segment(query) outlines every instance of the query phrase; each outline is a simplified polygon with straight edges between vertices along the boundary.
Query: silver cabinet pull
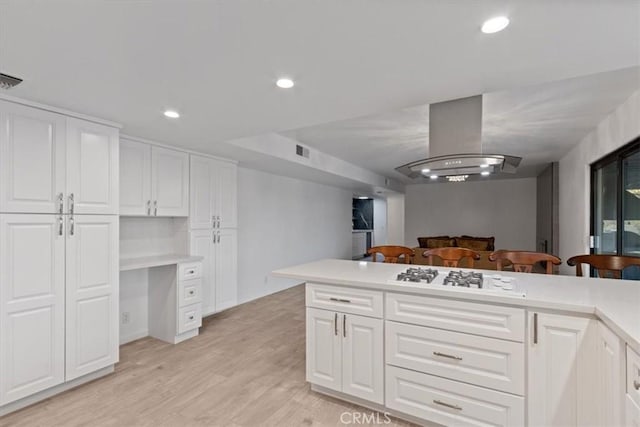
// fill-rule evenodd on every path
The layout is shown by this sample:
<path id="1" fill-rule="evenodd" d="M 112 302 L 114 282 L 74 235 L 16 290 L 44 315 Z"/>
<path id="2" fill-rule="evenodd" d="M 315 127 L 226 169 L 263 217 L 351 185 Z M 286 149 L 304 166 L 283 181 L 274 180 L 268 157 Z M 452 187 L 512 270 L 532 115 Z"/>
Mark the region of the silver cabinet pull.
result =
<path id="1" fill-rule="evenodd" d="M 433 402 L 434 403 L 438 405 L 444 406 L 453 409 L 458 410 L 462 410 L 463 408 L 459 406 L 455 405 L 440 401 L 441 400 L 434 399 Z"/>
<path id="2" fill-rule="evenodd" d="M 63 209 L 64 201 L 64 197 L 63 193 L 59 193 L 58 198 L 57 196 L 58 208 L 58 212 L 61 216 L 64 212 Z"/>
<path id="3" fill-rule="evenodd" d="M 338 334 L 338 324 L 337 326 L 338 318 L 338 314 L 336 313 L 334 313 L 334 335 L 337 336 Z"/>
<path id="4" fill-rule="evenodd" d="M 215 228 L 216 223 L 215 220 L 215 216 L 213 216 L 211 217 L 212 223 L 212 228 Z"/>
<path id="5" fill-rule="evenodd" d="M 347 336 L 346 333 L 346 316 L 347 315 L 343 314 L 343 337 L 347 338 L 345 337 Z"/>
<path id="6" fill-rule="evenodd" d="M 346 303 L 351 303 L 351 300 L 345 299 L 341 299 L 333 297 L 328 298 L 332 301 Z"/>
<path id="7" fill-rule="evenodd" d="M 191 270 L 187 271 L 187 274 L 194 274 L 195 272 L 195 270 Z"/>
<path id="8" fill-rule="evenodd" d="M 534 313 L 533 316 L 533 343 L 536 344 L 538 343 L 538 313 Z"/>
<path id="9" fill-rule="evenodd" d="M 217 219 L 217 228 L 220 228 L 221 218 L 218 214 Z"/>
<path id="10" fill-rule="evenodd" d="M 221 238 L 220 233 L 218 230 L 217 237 L 217 243 L 220 243 Z"/>
<path id="11" fill-rule="evenodd" d="M 443 353 L 435 351 L 433 351 L 433 355 L 438 356 L 461 361 L 464 358 L 456 356 Z"/>
<path id="12" fill-rule="evenodd" d="M 155 200 L 154 203 L 154 216 L 157 216 L 157 211 L 158 209 L 157 204 L 157 200 Z"/>
<path id="13" fill-rule="evenodd" d="M 59 223 L 59 228 L 58 235 L 61 236 L 63 235 L 63 217 L 61 214 L 58 219 Z"/>
<path id="14" fill-rule="evenodd" d="M 151 200 L 148 200 L 147 203 L 147 215 L 150 216 L 151 214 Z"/>
<path id="15" fill-rule="evenodd" d="M 633 385 L 633 386 L 635 389 L 636 390 L 640 390 L 640 382 L 636 380 L 634 380 Z"/>
<path id="16" fill-rule="evenodd" d="M 192 314 L 190 317 L 189 315 L 189 320 L 194 320 L 194 316 Z"/>
<path id="17" fill-rule="evenodd" d="M 68 206 L 69 214 L 73 215 L 74 213 L 74 195 L 75 194 L 71 193 L 68 198 Z"/>
<path id="18" fill-rule="evenodd" d="M 74 220 L 73 216 L 70 216 L 69 219 L 69 232 L 70 236 L 74 236 L 75 233 Z"/>
<path id="19" fill-rule="evenodd" d="M 190 290 L 189 293 L 189 295 L 194 295 L 194 290 Z"/>

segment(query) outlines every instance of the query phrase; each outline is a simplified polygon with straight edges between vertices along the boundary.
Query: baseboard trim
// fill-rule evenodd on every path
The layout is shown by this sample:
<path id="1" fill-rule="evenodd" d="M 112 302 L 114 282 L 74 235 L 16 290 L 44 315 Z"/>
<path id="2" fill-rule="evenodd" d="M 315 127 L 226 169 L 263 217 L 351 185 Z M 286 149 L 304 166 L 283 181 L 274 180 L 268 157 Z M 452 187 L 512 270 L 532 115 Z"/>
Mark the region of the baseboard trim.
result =
<path id="1" fill-rule="evenodd" d="M 136 340 L 149 336 L 149 331 L 147 330 L 143 330 L 141 331 L 135 332 L 124 336 L 120 336 L 120 338 L 119 345 L 123 345 Z"/>
<path id="2" fill-rule="evenodd" d="M 42 391 L 0 407 L 0 416 L 2 416 L 39 402 L 55 395 L 69 390 L 112 373 L 114 372 L 114 364 L 97 371 Z"/>

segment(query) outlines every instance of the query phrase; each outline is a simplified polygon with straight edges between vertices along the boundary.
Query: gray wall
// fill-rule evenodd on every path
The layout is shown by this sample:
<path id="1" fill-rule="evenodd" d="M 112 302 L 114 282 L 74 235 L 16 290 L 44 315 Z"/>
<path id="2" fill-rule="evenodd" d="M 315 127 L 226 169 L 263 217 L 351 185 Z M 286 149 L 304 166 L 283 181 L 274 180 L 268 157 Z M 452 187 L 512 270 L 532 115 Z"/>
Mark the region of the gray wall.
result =
<path id="1" fill-rule="evenodd" d="M 535 250 L 536 244 L 536 178 L 516 179 L 468 182 L 462 183 L 421 184 L 407 186 L 405 198 L 405 243 L 412 247 L 417 246 L 417 236 L 448 235 L 496 236 L 496 249 Z"/>
<path id="2" fill-rule="evenodd" d="M 300 282 L 272 277 L 268 274 L 275 269 L 325 258 L 340 258 L 351 259 L 351 223 L 352 191 L 243 168 L 239 168 L 238 175 L 238 244 L 239 252 L 238 275 L 238 296 L 240 304 L 290 287 Z"/>

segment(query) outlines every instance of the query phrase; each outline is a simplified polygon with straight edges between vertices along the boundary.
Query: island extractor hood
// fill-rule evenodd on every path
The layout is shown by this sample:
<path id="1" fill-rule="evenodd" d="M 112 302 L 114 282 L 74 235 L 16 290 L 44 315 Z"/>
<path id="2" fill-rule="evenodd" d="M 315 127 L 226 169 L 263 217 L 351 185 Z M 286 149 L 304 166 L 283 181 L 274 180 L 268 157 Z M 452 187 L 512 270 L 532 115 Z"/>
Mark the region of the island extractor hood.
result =
<path id="1" fill-rule="evenodd" d="M 482 94 L 471 97 L 437 103 L 430 105 L 429 122 L 429 157 L 395 168 L 401 173 L 411 178 L 427 178 L 436 179 L 443 178 L 449 181 L 464 181 L 471 175 L 487 175 L 503 173 L 515 173 L 522 158 L 503 154 L 482 153 Z"/>

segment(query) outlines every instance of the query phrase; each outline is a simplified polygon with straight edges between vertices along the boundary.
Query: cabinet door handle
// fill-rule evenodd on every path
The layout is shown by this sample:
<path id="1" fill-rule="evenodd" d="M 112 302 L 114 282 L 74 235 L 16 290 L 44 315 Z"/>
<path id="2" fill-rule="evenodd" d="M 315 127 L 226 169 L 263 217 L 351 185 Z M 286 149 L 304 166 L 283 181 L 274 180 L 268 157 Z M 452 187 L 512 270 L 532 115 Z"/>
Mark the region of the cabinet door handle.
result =
<path id="1" fill-rule="evenodd" d="M 347 338 L 345 337 L 347 336 L 346 333 L 346 316 L 347 315 L 343 314 L 343 337 Z"/>
<path id="2" fill-rule="evenodd" d="M 215 228 L 216 224 L 215 220 L 215 216 L 213 216 L 211 217 L 212 223 L 212 228 Z"/>
<path id="3" fill-rule="evenodd" d="M 337 325 L 338 319 L 338 314 L 336 313 L 334 313 L 334 335 L 337 336 L 338 334 L 338 323 Z"/>
<path id="4" fill-rule="evenodd" d="M 463 408 L 457 405 L 455 405 L 440 401 L 441 400 L 434 399 L 433 402 L 434 403 L 438 405 L 444 406 L 453 409 L 458 410 L 462 410 Z"/>
<path id="5" fill-rule="evenodd" d="M 150 216 L 151 214 L 151 200 L 148 200 L 147 203 L 147 215 Z"/>
<path id="6" fill-rule="evenodd" d="M 346 299 L 341 299 L 333 297 L 328 298 L 332 301 L 339 302 L 347 303 L 351 303 L 351 301 Z"/>
<path id="7" fill-rule="evenodd" d="M 217 216 L 217 228 L 220 228 L 221 218 L 220 216 Z"/>
<path id="8" fill-rule="evenodd" d="M 640 382 L 636 380 L 634 380 L 633 385 L 633 386 L 635 389 L 636 390 L 640 390 Z"/>
<path id="9" fill-rule="evenodd" d="M 69 214 L 73 215 L 74 213 L 74 195 L 75 194 L 71 193 L 68 198 L 68 204 Z"/>
<path id="10" fill-rule="evenodd" d="M 534 313 L 533 316 L 533 343 L 536 344 L 538 343 L 538 313 Z"/>
<path id="11" fill-rule="evenodd" d="M 448 358 L 461 361 L 464 358 L 456 356 L 443 353 L 435 351 L 433 351 L 433 355 L 437 356 L 442 357 Z"/>
<path id="12" fill-rule="evenodd" d="M 157 211 L 158 209 L 157 204 L 157 200 L 155 200 L 154 203 L 154 216 L 157 216 Z"/>
<path id="13" fill-rule="evenodd" d="M 58 233 L 60 237 L 61 236 L 63 235 L 63 217 L 61 214 L 58 219 L 59 223 L 59 229 Z"/>
<path id="14" fill-rule="evenodd" d="M 57 196 L 58 206 L 58 212 L 61 216 L 64 212 L 63 209 L 64 201 L 64 197 L 63 193 L 59 193 L 58 198 Z"/>
<path id="15" fill-rule="evenodd" d="M 220 233 L 218 230 L 217 237 L 217 243 L 220 243 L 221 238 Z"/>
<path id="16" fill-rule="evenodd" d="M 75 233 L 74 220 L 73 216 L 70 216 L 69 219 L 69 232 L 70 236 L 74 236 Z"/>

